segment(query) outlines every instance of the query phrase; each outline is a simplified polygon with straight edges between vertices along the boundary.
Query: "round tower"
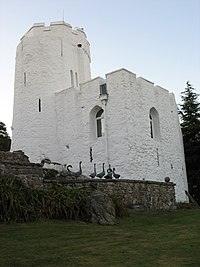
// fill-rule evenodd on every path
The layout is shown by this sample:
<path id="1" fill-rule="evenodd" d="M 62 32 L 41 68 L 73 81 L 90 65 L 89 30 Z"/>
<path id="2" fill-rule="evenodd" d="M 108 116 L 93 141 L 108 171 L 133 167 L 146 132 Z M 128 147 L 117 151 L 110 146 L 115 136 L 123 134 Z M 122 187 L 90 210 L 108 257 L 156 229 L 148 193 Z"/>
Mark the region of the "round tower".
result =
<path id="1" fill-rule="evenodd" d="M 15 74 L 14 101 L 13 117 L 12 150 L 23 150 L 30 158 L 31 162 L 39 162 L 45 157 L 55 161 L 58 157 L 57 142 L 58 144 L 57 129 L 57 119 L 56 112 L 55 93 L 71 87 L 77 92 L 79 89 L 79 84 L 91 79 L 90 66 L 90 46 L 86 36 L 82 28 L 78 28 L 72 29 L 71 25 L 62 21 L 60 22 L 54 22 L 47 26 L 43 23 L 36 23 L 31 28 L 21 39 L 17 48 Z"/>

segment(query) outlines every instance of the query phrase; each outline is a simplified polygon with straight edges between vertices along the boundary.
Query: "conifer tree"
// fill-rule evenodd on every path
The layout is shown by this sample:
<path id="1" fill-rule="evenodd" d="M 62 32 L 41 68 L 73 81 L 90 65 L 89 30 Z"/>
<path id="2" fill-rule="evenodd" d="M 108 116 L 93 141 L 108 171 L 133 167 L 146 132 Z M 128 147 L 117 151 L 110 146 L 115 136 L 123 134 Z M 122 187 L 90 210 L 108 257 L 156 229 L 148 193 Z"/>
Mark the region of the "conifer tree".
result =
<path id="1" fill-rule="evenodd" d="M 188 181 L 189 190 L 190 194 L 194 197 L 196 201 L 200 204 L 200 104 L 198 101 L 198 95 L 195 90 L 192 86 L 188 81 L 184 92 L 181 93 L 182 102 L 179 113 L 181 117 L 181 125 L 183 137 L 186 164 Z"/>
<path id="2" fill-rule="evenodd" d="M 183 103 L 180 105 L 181 109 L 180 113 L 182 121 L 181 124 L 183 136 L 184 144 L 185 146 L 189 146 L 193 145 L 198 144 L 200 143 L 200 104 L 198 101 L 198 94 L 193 90 L 195 90 L 189 82 L 189 81 L 186 82 L 187 86 L 185 89 L 185 91 L 181 93 L 181 98 Z"/>
<path id="3" fill-rule="evenodd" d="M 4 123 L 0 121 L 0 151 L 8 151 L 10 150 L 11 140 L 7 132 L 7 131 L 6 127 Z"/>

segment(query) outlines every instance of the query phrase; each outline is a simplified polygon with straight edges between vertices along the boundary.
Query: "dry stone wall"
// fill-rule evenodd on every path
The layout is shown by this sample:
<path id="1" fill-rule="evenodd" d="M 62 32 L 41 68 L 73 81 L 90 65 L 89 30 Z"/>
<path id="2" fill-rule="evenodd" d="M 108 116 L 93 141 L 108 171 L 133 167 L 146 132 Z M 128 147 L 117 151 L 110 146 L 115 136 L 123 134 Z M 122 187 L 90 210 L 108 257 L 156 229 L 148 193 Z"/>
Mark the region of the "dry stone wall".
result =
<path id="1" fill-rule="evenodd" d="M 101 191 L 107 194 L 113 194 L 121 199 L 127 207 L 135 209 L 152 210 L 167 210 L 174 209 L 176 201 L 175 198 L 175 184 L 170 182 L 161 182 L 147 181 L 124 179 L 94 179 L 86 178 L 85 176 L 79 179 L 71 179 L 63 178 L 65 179 L 43 180 L 43 173 L 44 171 L 41 164 L 30 163 L 29 159 L 22 151 L 8 152 L 4 152 L 0 151 L 0 176 L 14 176 L 20 178 L 28 186 L 36 188 L 40 187 L 63 186 L 69 188 L 86 188 L 90 187 Z"/>
<path id="2" fill-rule="evenodd" d="M 23 180 L 24 183 L 28 186 L 35 187 L 39 187 L 43 186 L 43 173 L 42 166 L 39 164 L 30 163 L 29 159 L 23 152 L 19 150 L 20 151 L 10 152 L 6 152 L 0 151 L 0 176 L 4 176 L 17 177 Z"/>
<path id="3" fill-rule="evenodd" d="M 121 199 L 127 207 L 134 209 L 145 210 L 169 210 L 174 209 L 176 205 L 175 194 L 175 184 L 170 182 L 162 182 L 144 181 L 125 179 L 114 179 L 110 180 L 104 179 L 87 179 L 81 180 L 62 180 L 62 182 L 56 181 L 52 181 L 46 180 L 45 182 L 46 186 L 58 184 L 62 184 L 68 188 L 86 188 L 91 187 L 95 189 L 99 190 L 107 194 L 113 194 Z"/>

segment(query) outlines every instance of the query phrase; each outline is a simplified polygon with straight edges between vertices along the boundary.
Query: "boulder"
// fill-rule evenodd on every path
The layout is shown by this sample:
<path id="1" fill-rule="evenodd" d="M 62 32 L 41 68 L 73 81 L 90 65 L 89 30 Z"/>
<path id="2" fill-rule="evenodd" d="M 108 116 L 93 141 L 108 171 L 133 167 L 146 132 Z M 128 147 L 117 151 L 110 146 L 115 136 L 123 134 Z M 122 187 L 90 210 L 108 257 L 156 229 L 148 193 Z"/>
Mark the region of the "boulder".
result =
<path id="1" fill-rule="evenodd" d="M 86 200 L 86 210 L 88 211 L 89 217 L 89 222 L 104 225 L 114 225 L 116 221 L 116 216 L 115 205 L 110 197 L 106 194 L 98 190 L 96 190 L 89 195 Z"/>

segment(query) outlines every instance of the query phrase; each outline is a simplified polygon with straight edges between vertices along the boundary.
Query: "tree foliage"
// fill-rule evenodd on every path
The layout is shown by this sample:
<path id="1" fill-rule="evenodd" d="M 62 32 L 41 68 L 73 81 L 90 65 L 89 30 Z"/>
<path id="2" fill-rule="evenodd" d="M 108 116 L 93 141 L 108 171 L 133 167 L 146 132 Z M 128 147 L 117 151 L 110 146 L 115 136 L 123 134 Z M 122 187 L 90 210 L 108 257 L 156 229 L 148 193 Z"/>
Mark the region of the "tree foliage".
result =
<path id="1" fill-rule="evenodd" d="M 2 122 L 0 122 L 0 151 L 8 151 L 10 150 L 11 140 L 7 132 L 7 130 L 5 124 Z"/>
<path id="2" fill-rule="evenodd" d="M 180 106 L 181 110 L 180 111 L 181 118 L 182 120 L 181 124 L 182 130 L 183 135 L 184 145 L 189 146 L 193 145 L 198 144 L 200 143 L 200 104 L 198 101 L 198 96 L 199 96 L 195 91 L 195 90 L 189 82 L 188 80 L 187 83 L 187 87 L 186 87 L 184 92 L 181 93 L 182 104 Z"/>
<path id="3" fill-rule="evenodd" d="M 187 86 L 184 92 L 181 93 L 182 103 L 180 107 L 179 113 L 181 117 L 181 125 L 185 152 L 185 156 L 187 172 L 189 190 L 190 194 L 194 197 L 196 201 L 200 204 L 200 104 L 198 101 L 198 95 L 192 85 L 188 81 L 186 84 Z"/>

